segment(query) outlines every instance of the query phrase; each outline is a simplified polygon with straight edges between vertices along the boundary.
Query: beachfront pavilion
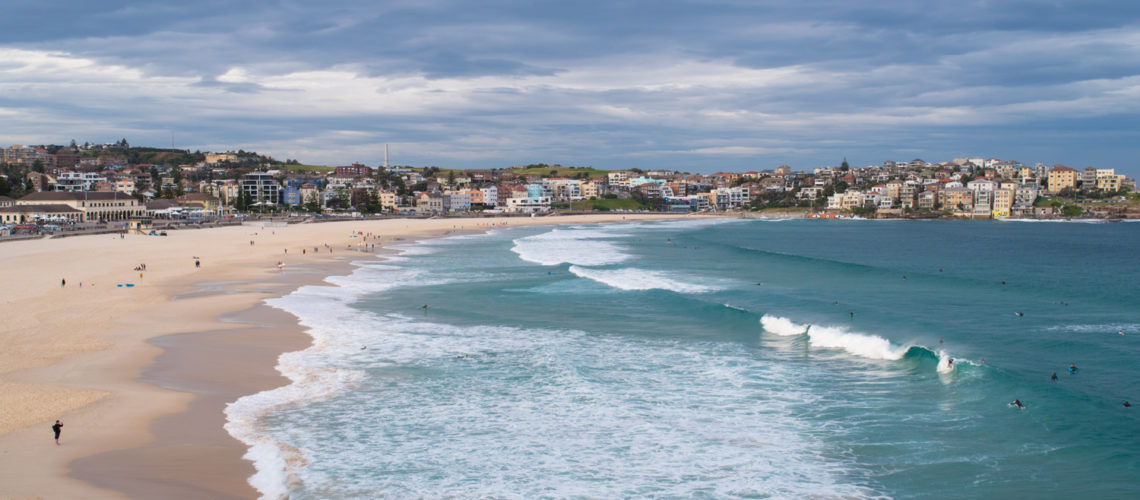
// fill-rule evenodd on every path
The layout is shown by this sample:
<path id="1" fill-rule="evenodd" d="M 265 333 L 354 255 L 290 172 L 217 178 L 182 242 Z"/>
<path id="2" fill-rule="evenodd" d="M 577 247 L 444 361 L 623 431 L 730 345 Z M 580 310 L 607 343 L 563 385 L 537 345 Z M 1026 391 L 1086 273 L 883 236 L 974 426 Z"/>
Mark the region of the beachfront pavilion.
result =
<path id="1" fill-rule="evenodd" d="M 39 222 L 81 222 L 83 218 L 83 212 L 64 204 L 35 204 L 33 205 L 17 205 L 0 208 L 0 222 L 7 224 L 29 224 Z"/>
<path id="2" fill-rule="evenodd" d="M 145 216 L 145 208 L 134 197 L 115 191 L 109 192 L 43 192 L 31 193 L 15 201 L 17 206 L 54 205 L 66 205 L 81 212 L 81 218 L 78 222 L 89 221 L 125 221 L 133 217 L 140 217 Z"/>

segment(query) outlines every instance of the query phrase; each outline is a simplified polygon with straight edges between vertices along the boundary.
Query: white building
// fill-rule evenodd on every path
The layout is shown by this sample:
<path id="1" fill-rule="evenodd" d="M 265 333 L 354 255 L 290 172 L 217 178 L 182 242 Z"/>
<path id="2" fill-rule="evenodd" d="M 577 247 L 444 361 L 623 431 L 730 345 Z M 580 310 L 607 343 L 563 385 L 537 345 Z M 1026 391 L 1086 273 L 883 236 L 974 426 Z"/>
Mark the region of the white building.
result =
<path id="1" fill-rule="evenodd" d="M 507 212 L 516 213 L 535 213 L 546 212 L 550 210 L 551 198 L 547 197 L 533 198 L 527 197 L 525 198 L 509 198 L 507 201 Z"/>
<path id="2" fill-rule="evenodd" d="M 497 206 L 498 202 L 498 188 L 492 185 L 480 189 L 483 195 L 483 203 L 486 208 L 493 208 Z"/>
<path id="3" fill-rule="evenodd" d="M 471 196 L 468 194 L 461 191 L 448 191 L 443 194 L 443 208 L 450 212 L 466 212 L 471 210 Z"/>

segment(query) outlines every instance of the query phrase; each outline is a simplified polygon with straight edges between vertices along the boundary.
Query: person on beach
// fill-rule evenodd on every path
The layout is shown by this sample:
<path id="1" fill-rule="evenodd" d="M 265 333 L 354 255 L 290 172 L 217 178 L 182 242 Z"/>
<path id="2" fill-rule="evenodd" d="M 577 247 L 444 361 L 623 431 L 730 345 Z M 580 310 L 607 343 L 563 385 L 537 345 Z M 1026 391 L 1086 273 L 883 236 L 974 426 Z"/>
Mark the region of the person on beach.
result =
<path id="1" fill-rule="evenodd" d="M 200 260 L 195 260 L 195 266 L 196 268 L 200 268 Z"/>
<path id="2" fill-rule="evenodd" d="M 63 425 L 60 420 L 56 420 L 55 424 L 52 427 L 54 434 L 55 441 L 57 445 L 60 445 L 60 440 L 59 442 L 61 431 Z"/>
<path id="3" fill-rule="evenodd" d="M 66 281 L 65 279 L 61 279 L 61 288 L 66 286 Z"/>

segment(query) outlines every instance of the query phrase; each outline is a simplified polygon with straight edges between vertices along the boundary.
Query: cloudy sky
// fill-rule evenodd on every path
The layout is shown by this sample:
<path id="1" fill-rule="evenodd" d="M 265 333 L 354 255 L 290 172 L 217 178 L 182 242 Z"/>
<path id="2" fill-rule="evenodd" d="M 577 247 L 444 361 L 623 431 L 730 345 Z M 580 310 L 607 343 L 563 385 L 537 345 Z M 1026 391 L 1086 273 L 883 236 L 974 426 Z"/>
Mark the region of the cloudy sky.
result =
<path id="1" fill-rule="evenodd" d="M 136 145 L 169 146 L 206 150 L 246 149 L 318 164 L 382 163 L 384 143 L 390 144 L 392 163 L 481 169 L 540 162 L 608 168 L 657 167 L 699 172 L 764 169 L 787 163 L 798 170 L 839 163 L 845 156 L 853 166 L 917 158 L 940 162 L 962 155 L 1116 169 L 1135 176 L 1140 168 L 1140 2 L 995 0 L 989 1 L 846 0 L 582 1 L 419 0 L 414 2 L 272 1 L 187 1 L 165 6 L 153 1 L 80 1 L 6 0 L 0 36 L 0 145 L 127 140 Z"/>

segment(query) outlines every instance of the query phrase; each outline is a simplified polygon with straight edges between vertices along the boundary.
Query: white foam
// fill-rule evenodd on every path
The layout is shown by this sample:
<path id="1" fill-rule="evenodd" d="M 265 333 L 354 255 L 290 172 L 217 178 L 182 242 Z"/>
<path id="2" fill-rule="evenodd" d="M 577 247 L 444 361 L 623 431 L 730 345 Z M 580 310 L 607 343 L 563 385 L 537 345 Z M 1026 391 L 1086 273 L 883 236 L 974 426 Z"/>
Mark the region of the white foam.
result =
<path id="1" fill-rule="evenodd" d="M 1118 334 L 1119 332 L 1132 333 L 1140 333 L 1140 324 L 1132 323 L 1109 323 L 1107 324 L 1082 324 L 1060 325 L 1047 328 L 1047 330 L 1058 331 L 1065 331 L 1077 333 L 1105 333 Z"/>
<path id="2" fill-rule="evenodd" d="M 945 374 L 951 373 L 955 370 L 955 366 L 950 363 L 950 359 L 954 359 L 955 363 L 960 364 L 966 361 L 952 358 L 943 350 L 936 352 L 938 359 L 937 372 Z"/>
<path id="3" fill-rule="evenodd" d="M 851 354 L 869 359 L 892 360 L 902 359 L 910 346 L 901 347 L 893 345 L 885 338 L 875 335 L 848 332 L 845 327 L 834 327 L 813 325 L 808 333 L 811 345 L 815 347 L 833 348 L 842 349 Z"/>
<path id="4" fill-rule="evenodd" d="M 786 336 L 794 336 L 804 334 L 807 330 L 807 325 L 803 325 L 797 324 L 786 318 L 764 314 L 761 319 L 761 324 L 764 330 L 775 335 Z"/>
<path id="5" fill-rule="evenodd" d="M 807 333 L 810 345 L 814 347 L 840 349 L 850 354 L 868 359 L 889 360 L 897 360 L 902 358 L 911 346 L 898 346 L 893 344 L 885 338 L 875 335 L 849 332 L 846 327 L 836 326 L 807 325 L 797 324 L 786 318 L 766 314 L 761 319 L 761 324 L 765 330 L 776 335 L 787 336 L 799 335 Z"/>
<path id="6" fill-rule="evenodd" d="M 810 495 L 845 497 L 867 496 L 866 489 L 849 483 L 848 463 L 824 455 L 810 423 L 796 417 L 800 405 L 814 397 L 809 389 L 797 390 L 790 368 L 776 366 L 759 370 L 737 344 L 713 343 L 706 346 L 660 340 L 637 342 L 567 330 L 522 329 L 495 325 L 458 326 L 425 322 L 420 314 L 375 314 L 350 307 L 363 295 L 398 287 L 445 283 L 462 275 L 430 273 L 415 267 L 369 263 L 349 275 L 328 279 L 340 287 L 308 286 L 266 303 L 295 314 L 314 340 L 311 348 L 279 357 L 278 368 L 293 382 L 288 386 L 242 398 L 226 407 L 227 431 L 250 447 L 245 457 L 254 462 L 256 473 L 249 481 L 265 499 L 287 498 L 298 487 L 315 497 L 377 497 L 688 496 L 692 495 L 802 497 Z M 711 288 L 682 282 L 665 273 L 640 270 L 592 270 L 627 286 L 704 292 Z M 741 404 L 739 388 L 746 385 L 765 405 Z M 334 412 L 325 405 L 291 405 L 337 395 Z M 431 428 L 447 439 L 431 439 L 428 447 L 418 430 Z M 374 370 L 387 367 L 412 373 L 384 378 Z M 360 434 L 362 415 L 377 432 Z M 453 370 L 491 370 L 478 378 L 468 371 L 449 373 Z M 270 430 L 263 417 L 276 411 Z"/>
<path id="7" fill-rule="evenodd" d="M 680 293 L 704 293 L 714 291 L 718 288 L 698 284 L 686 283 L 673 278 L 667 272 L 634 268 L 608 269 L 594 269 L 575 265 L 570 267 L 569 271 L 574 275 L 585 278 L 622 290 L 644 290 L 659 289 L 672 291 Z"/>
<path id="8" fill-rule="evenodd" d="M 860 497 L 871 493 L 849 481 L 851 464 L 826 454 L 811 422 L 797 417 L 803 406 L 819 396 L 794 381 L 802 375 L 789 366 L 756 365 L 748 348 L 734 344 L 597 336 L 574 330 L 530 329 L 491 325 L 467 327 L 417 321 L 415 315 L 373 317 L 372 329 L 385 330 L 380 356 L 409 373 L 363 381 L 366 386 L 339 396 L 335 407 L 300 407 L 288 415 L 287 440 L 305 451 L 313 464 L 300 470 L 305 483 L 298 495 L 328 498 L 363 497 L 452 497 L 488 498 L 665 496 L 762 496 L 789 498 L 811 496 Z M 748 397 L 742 400 L 741 387 L 748 387 Z"/>
<path id="9" fill-rule="evenodd" d="M 619 245 L 609 239 L 627 237 L 628 235 L 612 231 L 585 229 L 555 229 L 549 232 L 517 239 L 511 251 L 517 254 L 520 259 L 542 265 L 552 266 L 564 263 L 593 266 L 621 263 L 631 257 Z"/>
<path id="10" fill-rule="evenodd" d="M 297 482 L 296 468 L 301 462 L 288 450 L 292 448 L 274 439 L 260 428 L 260 420 L 271 411 L 283 405 L 326 398 L 354 384 L 362 378 L 362 373 L 345 370 L 325 370 L 318 372 L 306 367 L 289 364 L 282 355 L 282 361 L 276 368 L 291 380 L 291 384 L 271 390 L 243 397 L 227 405 L 224 412 L 228 422 L 223 426 L 229 434 L 249 447 L 243 457 L 255 464 L 255 474 L 248 479 L 249 484 L 261 493 L 263 499 L 283 499 L 289 497 L 288 486 Z"/>
<path id="11" fill-rule="evenodd" d="M 253 462 L 256 472 L 248 481 L 266 499 L 288 498 L 288 486 L 297 481 L 297 468 L 304 462 L 288 445 L 278 441 L 261 427 L 261 419 L 276 409 L 288 405 L 330 397 L 351 387 L 363 377 L 363 371 L 329 367 L 349 364 L 344 361 L 359 352 L 361 334 L 372 332 L 367 323 L 377 318 L 349 306 L 366 294 L 400 287 L 437 285 L 472 276 L 432 274 L 417 268 L 407 268 L 392 264 L 397 258 L 386 263 L 356 262 L 359 267 L 348 276 L 331 276 L 325 280 L 331 285 L 303 286 L 289 295 L 267 300 L 266 304 L 292 313 L 313 339 L 311 346 L 305 350 L 281 354 L 276 369 L 291 381 L 289 385 L 243 397 L 227 405 L 225 430 L 250 448 L 244 456 Z M 433 247 L 421 245 L 407 245 L 402 256 L 426 255 L 437 251 Z"/>

